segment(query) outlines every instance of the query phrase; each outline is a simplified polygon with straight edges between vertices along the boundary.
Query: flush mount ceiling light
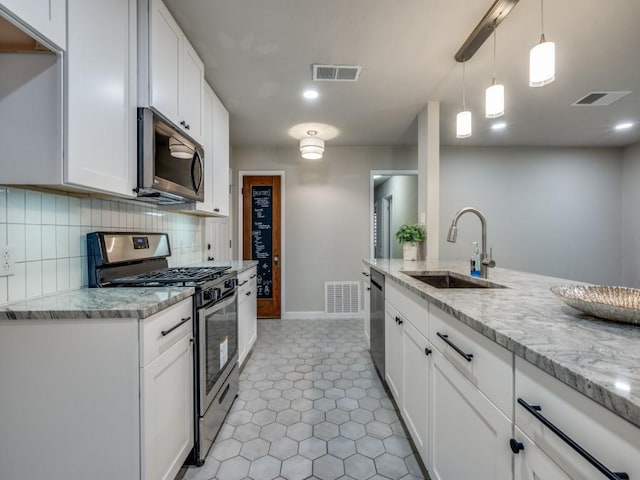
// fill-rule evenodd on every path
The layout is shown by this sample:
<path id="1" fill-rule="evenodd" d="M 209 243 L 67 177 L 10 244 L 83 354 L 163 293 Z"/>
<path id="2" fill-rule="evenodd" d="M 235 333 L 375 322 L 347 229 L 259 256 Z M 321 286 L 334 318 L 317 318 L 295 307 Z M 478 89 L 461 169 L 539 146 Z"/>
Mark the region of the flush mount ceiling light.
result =
<path id="1" fill-rule="evenodd" d="M 495 73 L 496 69 L 496 29 L 494 25 L 493 32 L 493 77 L 491 86 L 486 89 L 485 98 L 485 114 L 486 118 L 496 118 L 502 116 L 504 113 L 504 85 L 496 83 L 496 77 Z"/>
<path id="2" fill-rule="evenodd" d="M 305 137 L 300 140 L 300 150 L 302 158 L 313 160 L 321 159 L 323 155 L 325 144 L 324 140 L 316 137 L 317 131 L 313 130 L 309 130 L 307 133 L 308 137 Z"/>
<path id="3" fill-rule="evenodd" d="M 178 140 L 174 137 L 170 137 L 169 142 L 169 148 L 171 156 L 176 158 L 185 159 L 190 159 L 194 157 L 194 152 L 189 146 L 185 145 Z"/>
<path id="4" fill-rule="evenodd" d="M 462 78 L 462 111 L 457 114 L 456 121 L 456 138 L 466 138 L 471 136 L 472 132 L 472 115 L 470 111 L 466 110 L 465 87 L 465 68 L 466 62 L 463 62 L 462 65 L 463 66 L 462 71 L 463 71 Z"/>
<path id="5" fill-rule="evenodd" d="M 546 41 L 544 31 L 544 23 L 543 0 L 540 0 L 541 12 L 541 34 L 539 43 L 530 50 L 530 76 L 529 85 L 532 87 L 539 87 L 547 85 L 555 80 L 555 43 Z"/>
<path id="6" fill-rule="evenodd" d="M 303 93 L 304 98 L 309 99 L 314 99 L 318 98 L 319 94 L 316 90 L 305 90 Z"/>

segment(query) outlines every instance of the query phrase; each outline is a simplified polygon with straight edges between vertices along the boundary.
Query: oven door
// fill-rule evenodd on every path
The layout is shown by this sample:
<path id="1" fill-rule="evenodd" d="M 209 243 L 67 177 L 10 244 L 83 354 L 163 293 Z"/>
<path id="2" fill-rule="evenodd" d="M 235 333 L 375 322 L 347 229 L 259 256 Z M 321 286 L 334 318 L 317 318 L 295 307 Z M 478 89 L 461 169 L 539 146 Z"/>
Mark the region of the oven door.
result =
<path id="1" fill-rule="evenodd" d="M 235 289 L 212 305 L 203 308 L 198 312 L 199 332 L 199 354 L 200 416 L 204 414 L 222 385 L 233 365 L 237 360 L 238 336 L 237 307 L 237 290 Z"/>

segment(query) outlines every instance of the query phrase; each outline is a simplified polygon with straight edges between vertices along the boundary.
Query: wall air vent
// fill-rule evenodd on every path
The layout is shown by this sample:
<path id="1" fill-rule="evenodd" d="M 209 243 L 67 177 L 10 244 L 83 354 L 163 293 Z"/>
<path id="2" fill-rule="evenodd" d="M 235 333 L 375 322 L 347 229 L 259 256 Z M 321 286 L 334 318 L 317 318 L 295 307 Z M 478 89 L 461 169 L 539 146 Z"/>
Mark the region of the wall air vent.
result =
<path id="1" fill-rule="evenodd" d="M 313 73 L 312 77 L 313 81 L 342 81 L 353 82 L 358 81 L 362 66 L 313 64 Z"/>
<path id="2" fill-rule="evenodd" d="M 630 91 L 598 91 L 596 92 L 591 92 L 571 104 L 573 106 L 607 106 L 612 104 L 618 100 L 631 93 Z"/>
<path id="3" fill-rule="evenodd" d="M 356 281 L 340 281 L 338 282 L 325 282 L 325 313 L 341 315 L 348 314 L 358 314 L 360 311 L 360 283 Z"/>

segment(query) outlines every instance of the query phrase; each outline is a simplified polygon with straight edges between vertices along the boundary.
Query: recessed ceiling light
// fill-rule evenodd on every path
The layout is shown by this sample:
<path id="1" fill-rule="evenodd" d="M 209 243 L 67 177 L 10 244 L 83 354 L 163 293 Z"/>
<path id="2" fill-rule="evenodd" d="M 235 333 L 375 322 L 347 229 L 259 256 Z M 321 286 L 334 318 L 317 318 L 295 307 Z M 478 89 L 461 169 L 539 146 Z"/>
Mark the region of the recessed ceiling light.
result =
<path id="1" fill-rule="evenodd" d="M 314 99 L 318 98 L 319 94 L 316 90 L 307 90 L 303 92 L 303 96 L 307 99 Z"/>
<path id="2" fill-rule="evenodd" d="M 494 130 L 501 130 L 506 128 L 507 124 L 506 122 L 496 122 L 491 125 L 491 129 Z"/>
<path id="3" fill-rule="evenodd" d="M 625 130 L 630 128 L 634 126 L 634 123 L 630 122 L 622 122 L 624 123 L 617 124 L 615 127 L 616 130 Z"/>

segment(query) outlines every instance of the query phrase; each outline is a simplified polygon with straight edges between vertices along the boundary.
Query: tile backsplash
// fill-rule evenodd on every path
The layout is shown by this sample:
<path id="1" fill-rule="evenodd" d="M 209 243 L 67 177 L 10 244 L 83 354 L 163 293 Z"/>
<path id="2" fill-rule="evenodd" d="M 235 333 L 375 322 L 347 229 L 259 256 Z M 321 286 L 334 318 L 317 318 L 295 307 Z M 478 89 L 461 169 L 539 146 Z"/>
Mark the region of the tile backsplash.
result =
<path id="1" fill-rule="evenodd" d="M 86 286 L 88 277 L 87 264 L 86 234 L 93 231 L 132 231 L 165 232 L 169 234 L 172 255 L 169 259 L 170 266 L 181 265 L 197 262 L 203 259 L 203 242 L 204 220 L 190 215 L 169 212 L 136 202 L 72 197 L 61 194 L 44 193 L 17 188 L 0 186 L 0 246 L 7 245 L 14 248 L 16 267 L 14 276 L 0 277 L 0 304 L 38 297 L 44 295 Z"/>

